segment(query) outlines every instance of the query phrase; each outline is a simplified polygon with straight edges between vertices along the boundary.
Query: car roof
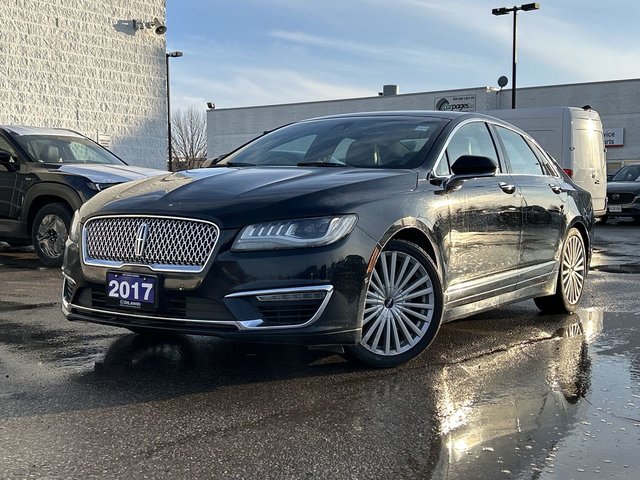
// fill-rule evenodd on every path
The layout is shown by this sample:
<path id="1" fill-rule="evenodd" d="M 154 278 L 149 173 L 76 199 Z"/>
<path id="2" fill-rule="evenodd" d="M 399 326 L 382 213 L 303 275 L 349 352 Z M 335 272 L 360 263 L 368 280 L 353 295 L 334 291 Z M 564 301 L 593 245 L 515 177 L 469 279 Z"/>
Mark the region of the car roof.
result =
<path id="1" fill-rule="evenodd" d="M 458 112 L 446 111 L 424 110 L 400 110 L 398 111 L 381 111 L 361 112 L 347 113 L 311 118 L 295 123 L 303 123 L 308 121 L 312 121 L 330 119 L 353 118 L 390 117 L 417 117 L 430 118 L 453 121 L 462 121 L 469 118 L 491 121 L 497 124 L 507 126 L 516 130 L 530 137 L 527 133 L 507 121 L 481 113 L 475 112 Z"/>
<path id="2" fill-rule="evenodd" d="M 83 136 L 78 133 L 67 129 L 24 126 L 8 125 L 0 125 L 0 128 L 6 131 L 20 136 L 27 135 L 54 135 L 58 136 L 81 137 Z"/>
<path id="3" fill-rule="evenodd" d="M 398 111 L 381 111 L 359 112 L 339 114 L 312 118 L 303 121 L 325 119 L 351 118 L 364 117 L 383 117 L 387 116 L 402 117 L 416 117 L 435 118 L 452 120 L 464 116 L 468 116 L 470 113 L 441 111 L 419 110 L 402 110 Z"/>

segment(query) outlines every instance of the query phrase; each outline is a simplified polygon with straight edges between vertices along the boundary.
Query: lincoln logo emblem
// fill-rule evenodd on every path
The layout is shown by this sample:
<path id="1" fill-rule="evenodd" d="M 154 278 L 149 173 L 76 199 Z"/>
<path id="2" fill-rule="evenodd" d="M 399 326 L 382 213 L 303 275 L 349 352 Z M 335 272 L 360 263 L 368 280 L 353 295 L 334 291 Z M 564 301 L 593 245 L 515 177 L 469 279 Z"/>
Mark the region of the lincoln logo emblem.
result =
<path id="1" fill-rule="evenodd" d="M 140 257 L 143 255 L 146 245 L 148 233 L 149 227 L 148 229 L 148 224 L 144 223 L 140 225 L 137 231 L 136 239 L 135 244 L 135 253 L 134 251 L 136 257 Z"/>

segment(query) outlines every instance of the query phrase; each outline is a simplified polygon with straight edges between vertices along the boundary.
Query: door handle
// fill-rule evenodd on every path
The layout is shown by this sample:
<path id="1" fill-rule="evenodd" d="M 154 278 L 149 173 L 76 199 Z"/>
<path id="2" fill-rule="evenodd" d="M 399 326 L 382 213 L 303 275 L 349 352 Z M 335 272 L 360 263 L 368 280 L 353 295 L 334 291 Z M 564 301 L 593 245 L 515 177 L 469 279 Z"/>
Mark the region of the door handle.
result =
<path id="1" fill-rule="evenodd" d="M 559 194 L 565 191 L 564 190 L 564 189 L 558 185 L 553 184 L 549 184 L 549 186 L 554 193 Z"/>
<path id="2" fill-rule="evenodd" d="M 514 193 L 516 189 L 515 185 L 506 183 L 507 182 L 499 182 L 498 186 L 506 193 L 510 194 Z"/>

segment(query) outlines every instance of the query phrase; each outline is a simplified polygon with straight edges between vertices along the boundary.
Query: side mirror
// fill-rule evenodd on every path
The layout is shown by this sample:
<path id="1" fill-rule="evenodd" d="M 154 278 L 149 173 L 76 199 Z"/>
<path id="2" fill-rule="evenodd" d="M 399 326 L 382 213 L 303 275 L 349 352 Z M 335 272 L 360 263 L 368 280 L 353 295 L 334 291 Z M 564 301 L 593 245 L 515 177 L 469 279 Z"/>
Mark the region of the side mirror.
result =
<path id="1" fill-rule="evenodd" d="M 456 160 L 451 167 L 453 175 L 446 180 L 443 186 L 446 192 L 460 187 L 461 181 L 465 179 L 495 176 L 498 167 L 495 161 L 487 157 L 472 155 L 463 155 Z"/>
<path id="2" fill-rule="evenodd" d="M 451 167 L 452 173 L 455 175 L 462 175 L 476 177 L 494 176 L 497 170 L 497 165 L 494 160 L 484 156 L 468 155 L 463 155 L 456 160 Z"/>

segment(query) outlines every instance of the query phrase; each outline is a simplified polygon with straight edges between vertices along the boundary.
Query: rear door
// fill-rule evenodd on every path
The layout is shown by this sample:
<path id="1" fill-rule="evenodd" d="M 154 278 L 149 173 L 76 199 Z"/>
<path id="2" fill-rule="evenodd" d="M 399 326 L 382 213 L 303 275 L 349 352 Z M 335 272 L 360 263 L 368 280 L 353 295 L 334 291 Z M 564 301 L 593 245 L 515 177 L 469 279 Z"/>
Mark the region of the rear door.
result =
<path id="1" fill-rule="evenodd" d="M 568 196 L 563 186 L 563 180 L 555 175 L 547 166 L 542 152 L 518 132 L 495 124 L 494 128 L 497 133 L 512 177 L 521 190 L 523 205 L 523 227 L 520 248 L 518 289 L 543 283 L 556 272 L 557 257 L 566 226 L 564 211 Z"/>
<path id="2" fill-rule="evenodd" d="M 580 118 L 572 122 L 572 142 L 573 174 L 572 178 L 577 185 L 590 192 L 592 197 L 593 208 L 596 215 L 602 215 L 606 213 L 606 160 L 604 150 L 603 134 L 600 122 L 592 119 L 584 119 Z"/>

